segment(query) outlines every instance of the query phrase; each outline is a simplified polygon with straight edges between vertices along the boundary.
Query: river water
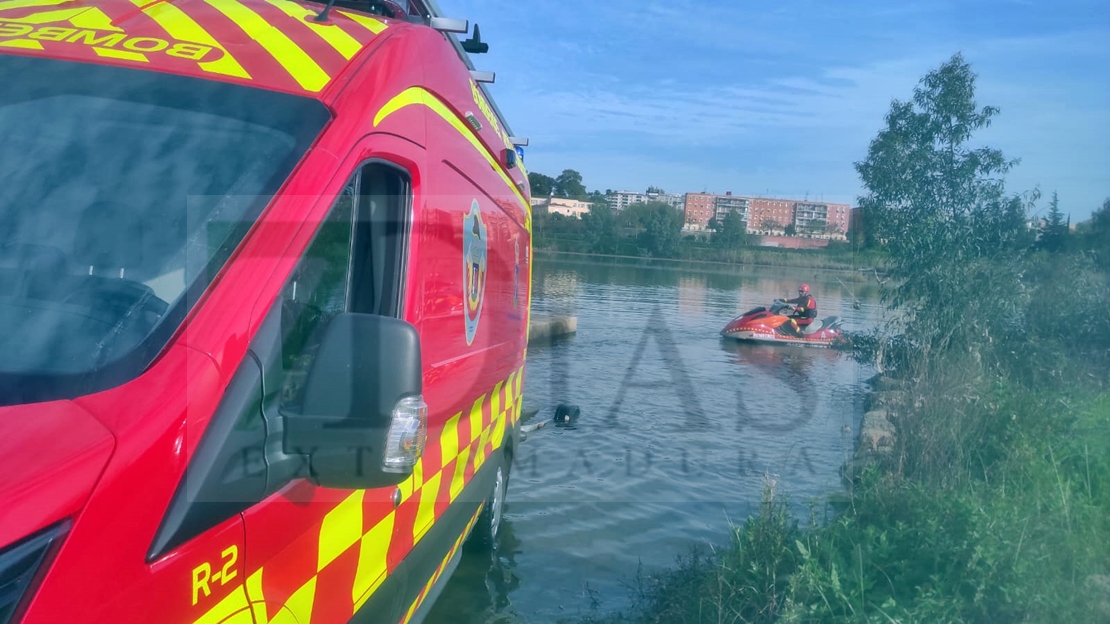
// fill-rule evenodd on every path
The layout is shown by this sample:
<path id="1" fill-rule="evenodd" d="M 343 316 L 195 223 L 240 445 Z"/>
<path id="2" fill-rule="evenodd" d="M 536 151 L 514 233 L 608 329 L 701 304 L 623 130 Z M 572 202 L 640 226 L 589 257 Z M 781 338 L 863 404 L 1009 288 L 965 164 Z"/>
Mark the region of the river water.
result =
<path id="1" fill-rule="evenodd" d="M 836 351 L 785 345 L 749 345 L 721 339 L 718 332 L 735 315 L 781 296 L 794 297 L 799 281 L 808 283 L 818 302 L 819 316 L 840 315 L 847 330 L 864 330 L 877 323 L 881 312 L 874 288 L 840 274 L 803 269 L 778 269 L 542 256 L 536 259 L 533 278 L 533 315 L 575 315 L 579 322 L 576 336 L 529 350 L 524 387 L 525 409 L 539 409 L 536 418 L 550 420 L 559 402 L 580 406 L 580 418 L 570 426 L 548 425 L 530 434 L 519 449 L 511 474 L 498 557 L 465 556 L 427 620 L 434 623 L 547 622 L 625 607 L 638 565 L 646 572 L 668 567 L 694 543 L 717 545 L 727 542 L 730 524 L 738 524 L 757 508 L 766 484 L 773 482 L 777 495 L 786 495 L 805 518 L 810 500 L 841 490 L 838 468 L 851 454 L 863 410 L 862 382 L 873 373 Z"/>

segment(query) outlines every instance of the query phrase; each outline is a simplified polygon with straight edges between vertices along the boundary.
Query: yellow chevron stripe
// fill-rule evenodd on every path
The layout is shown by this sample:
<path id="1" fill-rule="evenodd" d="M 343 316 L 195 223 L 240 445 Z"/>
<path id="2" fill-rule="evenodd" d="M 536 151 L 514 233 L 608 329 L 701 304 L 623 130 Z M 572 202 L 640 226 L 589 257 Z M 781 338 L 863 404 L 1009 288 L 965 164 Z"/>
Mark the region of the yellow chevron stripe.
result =
<path id="1" fill-rule="evenodd" d="M 456 457 L 459 453 L 458 425 L 463 413 L 459 412 L 449 419 L 444 428 L 440 436 L 441 462 L 444 465 Z"/>
<path id="2" fill-rule="evenodd" d="M 139 62 L 148 63 L 149 59 L 144 54 L 123 50 L 118 50 L 107 48 L 93 47 L 93 49 L 98 56 Z"/>
<path id="3" fill-rule="evenodd" d="M 408 106 L 415 105 L 422 105 L 434 112 L 447 122 L 481 154 L 517 198 L 524 211 L 526 229 L 531 233 L 531 212 L 530 205 L 514 182 L 505 172 L 498 160 L 489 150 L 476 134 L 472 127 L 465 123 L 446 106 L 442 101 L 422 87 L 410 87 L 387 102 L 375 116 L 374 125 L 376 127 L 392 114 Z"/>
<path id="4" fill-rule="evenodd" d="M 311 621 L 312 610 L 315 600 L 315 591 L 318 577 L 314 575 L 303 585 L 294 592 L 285 603 L 284 607 L 269 624 L 294 624 L 307 623 Z"/>
<path id="5" fill-rule="evenodd" d="M 25 49 L 44 50 L 44 46 L 38 41 L 22 39 L 18 39 L 16 40 L 0 41 L 0 47 L 7 47 Z"/>
<path id="6" fill-rule="evenodd" d="M 110 24 L 111 20 L 100 9 L 85 7 L 59 9 L 35 13 L 18 18 L 3 18 L 8 22 L 27 24 L 45 24 L 57 22 L 69 22 L 76 27 L 121 32 L 123 30 Z"/>
<path id="7" fill-rule="evenodd" d="M 330 80 L 330 76 L 302 49 L 284 33 L 270 24 L 256 13 L 236 0 L 204 0 L 211 6 L 232 21 L 257 42 L 286 70 L 304 90 L 317 93 L 324 88 Z"/>
<path id="8" fill-rule="evenodd" d="M 352 13 L 345 11 L 336 11 L 357 23 L 376 35 L 388 28 L 386 24 L 373 18 L 356 13 Z"/>
<path id="9" fill-rule="evenodd" d="M 470 430 L 470 442 L 477 438 L 486 425 L 484 422 L 483 405 L 485 401 L 486 395 L 481 395 L 473 404 L 469 414 Z M 493 394 L 496 394 L 498 389 L 502 382 L 499 382 L 495 389 Z"/>
<path id="10" fill-rule="evenodd" d="M 205 613 L 195 620 L 193 624 L 253 624 L 253 619 L 247 598 L 246 592 L 243 585 L 239 585 L 227 596 Z"/>
<path id="11" fill-rule="evenodd" d="M 318 12 L 302 5 L 288 0 L 267 0 L 273 5 L 288 15 L 300 21 L 306 25 L 322 39 L 330 45 L 346 59 L 349 60 L 362 49 L 363 45 L 357 40 L 335 24 L 322 24 L 306 18 L 315 16 Z"/>
<path id="12" fill-rule="evenodd" d="M 170 37 L 176 40 L 206 45 L 222 51 L 222 58 L 197 64 L 206 72 L 247 79 L 251 79 L 250 75 L 226 48 L 225 48 L 198 23 L 179 8 L 168 2 L 161 3 L 145 8 L 143 12 L 165 30 Z M 136 6 L 145 7 L 156 0 L 131 0 Z"/>
<path id="13" fill-rule="evenodd" d="M 395 513 L 391 511 L 384 519 L 379 521 L 361 540 L 359 560 L 352 589 L 353 613 L 357 612 L 387 577 L 387 557 L 393 531 L 395 519 Z"/>
<path id="14" fill-rule="evenodd" d="M 421 489 L 421 495 L 413 529 L 414 544 L 419 541 L 434 523 L 434 507 L 437 500 L 443 472 L 440 471 L 430 477 Z"/>
<path id="15" fill-rule="evenodd" d="M 246 579 L 245 584 L 247 596 L 254 614 L 255 622 L 267 622 L 267 612 L 262 582 L 263 567 L 259 569 Z"/>
<path id="16" fill-rule="evenodd" d="M 43 6 L 56 6 L 77 0 L 7 0 L 0 2 L 0 11 Z"/>
<path id="17" fill-rule="evenodd" d="M 325 515 L 320 527 L 317 571 L 322 570 L 361 538 L 363 534 L 363 498 L 365 490 L 357 490 Z"/>
<path id="18" fill-rule="evenodd" d="M 467 446 L 458 454 L 455 469 L 450 488 L 450 501 L 454 502 L 462 490 L 465 484 L 465 473 L 468 463 L 471 447 Z"/>

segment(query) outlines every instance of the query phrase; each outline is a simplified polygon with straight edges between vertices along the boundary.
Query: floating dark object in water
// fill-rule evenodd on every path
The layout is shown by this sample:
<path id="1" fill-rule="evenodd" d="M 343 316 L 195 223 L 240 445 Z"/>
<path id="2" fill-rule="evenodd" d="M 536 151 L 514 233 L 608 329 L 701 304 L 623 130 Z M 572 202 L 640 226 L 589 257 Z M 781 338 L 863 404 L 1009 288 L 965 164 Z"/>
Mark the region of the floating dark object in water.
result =
<path id="1" fill-rule="evenodd" d="M 561 404 L 557 406 L 553 420 L 558 424 L 563 425 L 568 425 L 576 422 L 580 414 L 580 410 L 578 406 L 574 405 Z"/>
<path id="2" fill-rule="evenodd" d="M 521 432 L 526 434 L 542 428 L 546 425 L 546 421 L 539 421 L 541 422 L 524 425 L 523 424 L 521 428 Z"/>

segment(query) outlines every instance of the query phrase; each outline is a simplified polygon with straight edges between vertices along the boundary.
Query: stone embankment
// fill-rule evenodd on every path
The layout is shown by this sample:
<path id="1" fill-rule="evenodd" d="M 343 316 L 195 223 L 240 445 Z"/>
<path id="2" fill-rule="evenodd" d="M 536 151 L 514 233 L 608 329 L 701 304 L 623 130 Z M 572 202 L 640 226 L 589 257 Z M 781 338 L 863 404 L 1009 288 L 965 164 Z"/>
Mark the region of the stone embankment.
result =
<path id="1" fill-rule="evenodd" d="M 842 477 L 849 482 L 854 481 L 862 469 L 874 462 L 881 456 L 893 452 L 897 431 L 896 425 L 899 412 L 905 404 L 908 396 L 900 381 L 880 374 L 867 381 L 871 389 L 865 399 L 865 412 L 861 423 L 854 456 L 841 467 Z"/>

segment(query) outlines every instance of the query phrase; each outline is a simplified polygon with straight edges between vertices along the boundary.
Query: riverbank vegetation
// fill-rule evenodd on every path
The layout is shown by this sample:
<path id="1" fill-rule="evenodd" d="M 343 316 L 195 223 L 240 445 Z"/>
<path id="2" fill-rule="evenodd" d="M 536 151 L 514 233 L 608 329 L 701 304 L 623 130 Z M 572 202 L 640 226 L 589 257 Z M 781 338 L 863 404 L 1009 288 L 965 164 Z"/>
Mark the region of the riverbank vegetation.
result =
<path id="1" fill-rule="evenodd" d="M 865 268 L 884 269 L 885 251 L 880 247 L 865 248 L 846 242 L 830 241 L 827 247 L 811 249 L 793 249 L 757 246 L 754 236 L 747 234 L 745 223 L 734 213 L 720 225 L 713 223 L 714 231 L 702 232 L 682 232 L 682 212 L 661 202 L 638 203 L 618 212 L 603 201 L 598 201 L 580 218 L 570 217 L 557 213 L 539 213 L 534 216 L 533 225 L 534 244 L 538 252 L 564 253 L 680 260 L 734 264 L 846 270 Z"/>
<path id="2" fill-rule="evenodd" d="M 1110 200 L 1072 232 L 1059 210 L 1055 194 L 1043 223 L 1030 228 L 1028 216 L 1040 200 L 1038 192 L 1010 193 L 1004 187 L 1005 174 L 1015 163 L 993 148 L 971 147 L 972 138 L 1000 111 L 975 104 L 975 74 L 959 54 L 923 78 L 909 101 L 895 101 L 866 158 L 855 165 L 867 190 L 863 198 L 868 246 L 883 247 L 892 277 L 882 293 L 896 320 L 856 339 L 853 356 L 881 370 L 884 408 L 896 434 L 847 479 L 848 496 L 835 510 L 818 504 L 808 519 L 794 514 L 770 475 L 761 511 L 734 529 L 725 548 L 694 551 L 670 570 L 636 576 L 630 608 L 622 613 L 584 618 L 596 622 L 1110 622 L 1110 315 Z"/>

